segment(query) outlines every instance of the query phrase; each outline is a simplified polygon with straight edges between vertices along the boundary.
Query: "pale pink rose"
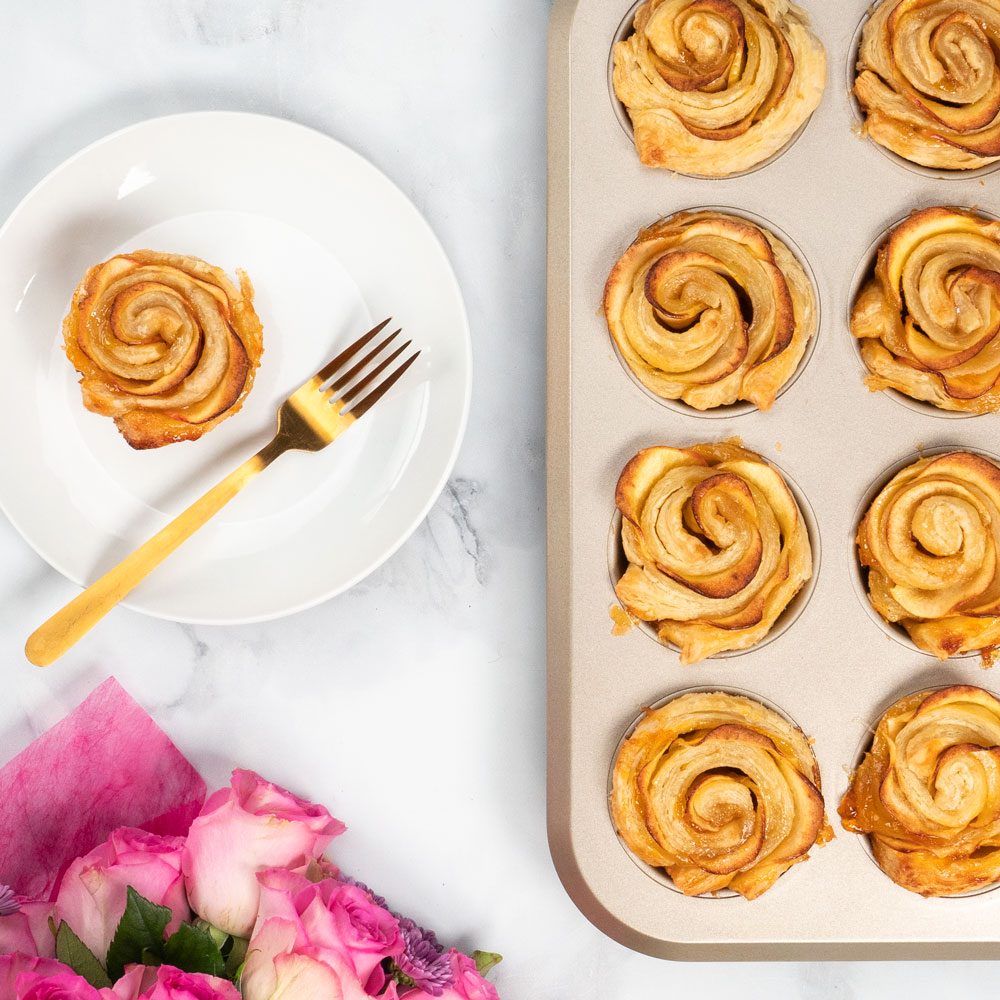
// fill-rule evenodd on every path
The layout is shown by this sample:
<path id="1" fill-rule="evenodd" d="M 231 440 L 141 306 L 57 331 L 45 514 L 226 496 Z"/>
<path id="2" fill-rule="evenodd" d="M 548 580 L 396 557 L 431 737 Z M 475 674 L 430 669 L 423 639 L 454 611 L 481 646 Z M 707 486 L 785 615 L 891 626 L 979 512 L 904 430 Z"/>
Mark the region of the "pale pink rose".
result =
<path id="1" fill-rule="evenodd" d="M 56 919 L 65 921 L 98 958 L 103 961 L 127 903 L 127 888 L 131 887 L 150 902 L 170 908 L 173 914 L 166 934 L 172 934 L 190 915 L 181 874 L 181 853 L 183 838 L 158 836 L 138 829 L 122 828 L 113 832 L 109 840 L 70 865 L 61 879 L 56 900 Z"/>
<path id="2" fill-rule="evenodd" d="M 369 893 L 356 886 L 329 879 L 314 883 L 298 874 L 278 868 L 259 874 L 260 902 L 256 931 L 270 920 L 279 919 L 295 926 L 294 951 L 308 952 L 321 961 L 333 956 L 336 960 L 328 963 L 335 967 L 342 965 L 352 968 L 360 983 L 365 984 L 384 959 L 400 955 L 404 947 L 397 919 L 385 909 L 375 903 Z"/>
<path id="3" fill-rule="evenodd" d="M 67 967 L 54 959 L 19 953 L 7 953 L 0 956 L 0 1000 L 12 1000 L 15 996 L 15 986 L 17 978 L 21 973 L 30 972 L 42 975 L 52 975 L 60 972 L 69 971 Z"/>
<path id="4" fill-rule="evenodd" d="M 297 927 L 294 922 L 276 917 L 266 921 L 251 940 L 241 980 L 242 1000 L 361 1000 L 370 1000 L 370 996 L 359 980 L 352 966 L 346 964 L 336 952 L 321 956 L 312 948 L 296 950 Z"/>
<path id="5" fill-rule="evenodd" d="M 25 955 L 52 958 L 55 953 L 55 940 L 48 923 L 49 919 L 53 912 L 53 903 L 32 902 L 21 902 L 18 912 L 0 918 L 0 953 L 20 952 Z M 0 1000 L 6 999 L 0 993 Z"/>
<path id="6" fill-rule="evenodd" d="M 346 829 L 326 809 L 299 798 L 250 771 L 235 770 L 229 788 L 214 793 L 190 828 L 183 856 L 183 870 L 191 905 L 199 916 L 231 935 L 246 937 L 251 933 L 257 916 L 259 896 L 258 872 L 271 868 L 304 869 L 320 857 L 332 839 Z"/>

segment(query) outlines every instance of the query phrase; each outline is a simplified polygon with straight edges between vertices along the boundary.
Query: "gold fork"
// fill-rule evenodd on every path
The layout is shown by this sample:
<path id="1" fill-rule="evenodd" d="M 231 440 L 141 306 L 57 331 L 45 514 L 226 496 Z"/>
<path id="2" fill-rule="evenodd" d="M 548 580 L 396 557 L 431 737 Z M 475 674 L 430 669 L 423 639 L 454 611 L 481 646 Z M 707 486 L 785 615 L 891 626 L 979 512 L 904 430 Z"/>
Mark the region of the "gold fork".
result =
<path id="1" fill-rule="evenodd" d="M 277 412 L 277 431 L 271 442 L 231 473 L 156 534 L 39 627 L 27 640 L 25 651 L 28 661 L 38 666 L 48 666 L 66 652 L 164 560 L 242 490 L 258 474 L 285 452 L 295 450 L 314 452 L 324 449 L 374 406 L 418 358 L 419 350 L 388 371 L 412 343 L 408 340 L 379 361 L 370 371 L 364 372 L 402 332 L 398 329 L 369 350 L 365 350 L 390 322 L 388 318 L 344 350 L 287 398 Z"/>

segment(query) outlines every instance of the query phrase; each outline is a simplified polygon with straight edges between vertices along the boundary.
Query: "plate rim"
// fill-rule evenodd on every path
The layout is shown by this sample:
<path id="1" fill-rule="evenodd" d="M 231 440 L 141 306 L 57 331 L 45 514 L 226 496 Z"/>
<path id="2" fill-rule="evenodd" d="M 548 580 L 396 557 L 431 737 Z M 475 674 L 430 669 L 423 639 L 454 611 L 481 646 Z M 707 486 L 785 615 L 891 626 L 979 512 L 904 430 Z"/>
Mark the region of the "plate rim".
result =
<path id="1" fill-rule="evenodd" d="M 423 524 L 445 489 L 455 467 L 468 427 L 474 371 L 471 330 L 465 298 L 451 259 L 434 228 L 410 197 L 382 168 L 345 143 L 323 131 L 290 118 L 259 112 L 203 109 L 165 114 L 139 120 L 108 133 L 81 147 L 44 174 L 22 197 L 0 225 L 0 243 L 8 230 L 44 186 L 83 157 L 129 133 L 180 119 L 214 118 L 249 123 L 261 123 L 270 128 L 275 126 L 309 134 L 331 144 L 375 173 L 394 190 L 414 214 L 444 263 L 446 275 L 454 291 L 461 322 L 461 341 L 464 351 L 462 366 L 463 389 L 461 411 L 450 450 L 437 481 L 428 498 L 396 541 L 346 581 L 313 597 L 276 611 L 244 616 L 178 616 L 137 604 L 127 597 L 116 605 L 154 619 L 195 626 L 229 627 L 274 621 L 293 616 L 319 606 L 351 590 L 390 560 Z M 11 513 L 0 490 L 0 512 L 30 548 L 48 565 L 68 581 L 81 588 L 89 585 L 64 567 L 60 559 L 43 551 Z"/>

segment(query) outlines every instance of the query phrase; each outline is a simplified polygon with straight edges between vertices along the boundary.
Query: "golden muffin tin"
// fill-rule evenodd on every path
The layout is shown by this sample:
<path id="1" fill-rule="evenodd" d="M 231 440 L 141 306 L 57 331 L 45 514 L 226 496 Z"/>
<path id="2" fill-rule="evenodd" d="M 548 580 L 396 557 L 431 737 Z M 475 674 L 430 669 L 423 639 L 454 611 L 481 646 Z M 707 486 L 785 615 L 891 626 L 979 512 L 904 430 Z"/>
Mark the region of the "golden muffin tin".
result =
<path id="1" fill-rule="evenodd" d="M 951 415 L 889 392 L 871 393 L 849 323 L 850 306 L 886 230 L 916 209 L 949 204 L 1000 214 L 997 179 L 987 171 L 950 175 L 905 164 L 858 134 L 858 110 L 845 84 L 867 8 L 865 0 L 803 3 L 828 54 L 829 78 L 821 105 L 793 142 L 760 169 L 724 180 L 697 179 L 642 166 L 627 133 L 628 119 L 608 83 L 610 47 L 632 24 L 628 0 L 554 0 L 550 56 L 548 418 L 549 644 L 549 838 L 557 870 L 576 905 L 603 931 L 633 949 L 668 958 L 690 960 L 1000 958 L 1000 891 L 955 898 L 923 898 L 896 885 L 875 865 L 865 839 L 842 829 L 836 810 L 882 711 L 905 694 L 947 685 L 970 684 L 1000 694 L 1000 673 L 984 671 L 976 655 L 939 662 L 916 648 L 903 631 L 882 622 L 865 599 L 854 543 L 858 520 L 879 488 L 916 456 L 947 447 L 1000 455 L 1000 417 Z M 686 897 L 626 850 L 608 810 L 609 776 L 616 750 L 644 707 L 691 689 L 745 693 L 784 713 L 814 741 L 828 816 L 836 836 L 752 903 L 736 895 Z M 646 627 L 616 636 L 610 610 L 618 606 L 611 581 L 622 560 L 615 541 L 615 485 L 624 466 L 639 450 L 657 445 L 687 446 L 736 438 L 779 468 L 801 500 L 816 563 L 815 576 L 790 616 L 758 647 L 682 667 L 676 650 L 661 645 Z M 641 229 L 676 212 L 708 207 L 763 222 L 788 239 L 816 281 L 820 319 L 816 340 L 795 377 L 766 414 L 742 405 L 703 413 L 649 394 L 624 370 L 600 309 L 608 273 Z"/>

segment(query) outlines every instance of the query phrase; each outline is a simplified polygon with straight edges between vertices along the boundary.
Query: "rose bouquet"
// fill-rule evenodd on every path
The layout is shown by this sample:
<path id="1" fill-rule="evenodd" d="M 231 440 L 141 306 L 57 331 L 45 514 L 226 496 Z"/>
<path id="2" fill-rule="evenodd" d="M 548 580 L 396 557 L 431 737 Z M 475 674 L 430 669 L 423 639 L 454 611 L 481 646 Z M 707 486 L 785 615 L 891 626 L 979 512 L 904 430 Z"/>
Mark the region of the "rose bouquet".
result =
<path id="1" fill-rule="evenodd" d="M 485 975 L 500 957 L 478 951 L 471 956 L 441 946 L 434 935 L 391 910 L 385 900 L 339 870 L 323 853 L 345 827 L 323 807 L 304 800 L 248 771 L 234 770 L 230 787 L 216 792 L 191 816 L 201 780 L 168 740 L 112 681 L 68 718 L 0 772 L 0 803 L 23 804 L 33 776 L 70 769 L 71 786 L 56 781 L 27 824 L 39 834 L 30 845 L 0 844 L 0 871 L 15 887 L 0 886 L 0 1000 L 346 1000 L 423 1000 L 499 1000 Z M 162 781 L 143 796 L 139 787 L 122 781 L 110 788 L 100 776 L 108 740 L 151 767 Z M 79 830 L 58 825 L 64 796 L 85 794 L 95 793 Z M 102 840 L 66 863 L 54 854 L 64 842 L 75 845 L 104 827 Z M 152 818 L 133 826 L 119 821 L 151 808 Z M 113 739 L 106 724 L 111 716 L 119 726 Z"/>

